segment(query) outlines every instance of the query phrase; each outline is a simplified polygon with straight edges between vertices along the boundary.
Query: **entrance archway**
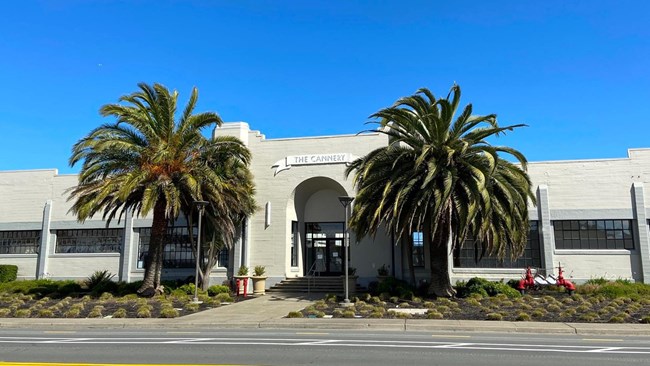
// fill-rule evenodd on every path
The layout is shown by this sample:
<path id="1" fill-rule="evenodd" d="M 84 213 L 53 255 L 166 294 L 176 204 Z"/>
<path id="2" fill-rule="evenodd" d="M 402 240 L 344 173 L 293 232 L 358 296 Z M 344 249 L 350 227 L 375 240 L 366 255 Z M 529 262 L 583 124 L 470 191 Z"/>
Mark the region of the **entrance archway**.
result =
<path id="1" fill-rule="evenodd" d="M 341 184 L 331 178 L 323 177 L 313 177 L 302 182 L 295 188 L 287 208 L 288 219 L 291 223 L 292 232 L 291 253 L 292 267 L 295 262 L 302 275 L 313 274 L 324 275 L 339 275 L 343 272 L 344 256 L 343 244 L 345 212 L 338 198 L 349 194 Z"/>

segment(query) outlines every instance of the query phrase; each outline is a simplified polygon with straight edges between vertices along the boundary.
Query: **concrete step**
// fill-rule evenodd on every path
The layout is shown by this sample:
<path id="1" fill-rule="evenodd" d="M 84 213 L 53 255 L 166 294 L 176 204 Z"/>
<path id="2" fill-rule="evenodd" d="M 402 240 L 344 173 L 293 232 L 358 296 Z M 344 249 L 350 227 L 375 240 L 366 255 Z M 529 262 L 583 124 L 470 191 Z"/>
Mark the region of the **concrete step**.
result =
<path id="1" fill-rule="evenodd" d="M 299 293 L 303 292 L 326 293 L 344 293 L 344 287 L 343 280 L 340 276 L 332 277 L 324 277 L 308 277 L 288 278 L 266 290 L 268 292 L 283 293 Z M 357 284 L 356 288 L 356 292 L 362 292 L 366 289 Z"/>

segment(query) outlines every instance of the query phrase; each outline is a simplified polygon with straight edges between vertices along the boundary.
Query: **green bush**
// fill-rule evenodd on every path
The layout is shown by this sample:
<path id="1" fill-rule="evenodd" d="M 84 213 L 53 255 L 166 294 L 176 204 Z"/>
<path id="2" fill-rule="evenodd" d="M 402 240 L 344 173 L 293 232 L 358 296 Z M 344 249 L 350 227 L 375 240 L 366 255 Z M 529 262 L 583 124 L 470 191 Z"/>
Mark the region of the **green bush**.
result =
<path id="1" fill-rule="evenodd" d="M 293 312 L 289 312 L 289 315 L 288 313 L 287 318 L 303 318 L 304 316 L 301 312 L 297 311 L 291 311 Z"/>
<path id="2" fill-rule="evenodd" d="M 116 283 L 112 279 L 116 276 L 107 270 L 100 271 L 96 271 L 85 280 L 84 284 L 91 293 L 96 296 L 101 294 L 107 292 L 115 291 L 118 287 Z"/>
<path id="3" fill-rule="evenodd" d="M 459 281 L 456 285 L 457 296 L 463 298 L 475 294 L 482 296 L 482 297 L 495 296 L 499 294 L 503 294 L 509 298 L 515 298 L 522 295 L 517 290 L 502 282 L 497 282 L 489 281 L 485 279 L 477 277 L 475 277 L 466 282 Z"/>
<path id="4" fill-rule="evenodd" d="M 487 320 L 494 320 L 499 321 L 503 319 L 503 316 L 499 313 L 488 313 L 486 317 Z"/>
<path id="5" fill-rule="evenodd" d="M 0 265 L 0 283 L 15 281 L 17 278 L 18 267 L 15 265 L 10 265 L 6 264 L 4 265 Z"/>
<path id="6" fill-rule="evenodd" d="M 127 313 L 126 309 L 122 308 L 118 308 L 112 315 L 113 318 L 125 318 L 127 314 Z"/>
<path id="7" fill-rule="evenodd" d="M 160 317 L 163 318 L 175 318 L 179 316 L 180 315 L 178 311 L 174 308 L 170 307 L 166 307 L 160 310 Z"/>
<path id="8" fill-rule="evenodd" d="M 376 288 L 371 289 L 372 295 L 379 295 L 385 293 L 389 294 L 389 296 L 397 296 L 406 299 L 411 299 L 413 296 L 414 288 L 405 281 L 391 277 L 387 277 L 383 282 L 377 283 Z"/>
<path id="9" fill-rule="evenodd" d="M 211 296 L 216 296 L 217 294 L 224 293 L 229 293 L 230 291 L 229 287 L 224 285 L 213 285 L 208 288 L 208 294 Z"/>
<path id="10" fill-rule="evenodd" d="M 220 293 L 215 296 L 215 300 L 217 300 L 221 302 L 233 302 L 234 300 L 230 295 L 229 293 Z"/>

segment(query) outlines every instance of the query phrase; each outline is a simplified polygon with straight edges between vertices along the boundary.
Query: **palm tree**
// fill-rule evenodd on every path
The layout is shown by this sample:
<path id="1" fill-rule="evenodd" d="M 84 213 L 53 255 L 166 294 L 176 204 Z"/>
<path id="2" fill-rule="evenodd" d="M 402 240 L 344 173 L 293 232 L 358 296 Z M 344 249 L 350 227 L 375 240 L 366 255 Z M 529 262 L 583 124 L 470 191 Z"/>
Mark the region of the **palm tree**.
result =
<path id="1" fill-rule="evenodd" d="M 474 236 L 481 252 L 504 256 L 508 247 L 513 255 L 521 255 L 525 246 L 528 227 L 527 202 L 535 200 L 526 170 L 526 158 L 513 148 L 491 145 L 486 139 L 525 125 L 498 126 L 495 115 L 473 116 L 471 104 L 466 106 L 460 115 L 454 120 L 461 94 L 459 86 L 454 85 L 446 99 L 438 99 L 427 89 L 421 89 L 414 95 L 399 99 L 393 106 L 381 110 L 370 117 L 378 119 L 378 131 L 389 136 L 389 144 L 375 150 L 353 162 L 346 171 L 347 176 L 354 171 L 354 183 L 358 191 L 350 224 L 359 236 L 374 235 L 379 227 L 383 225 L 399 237 L 408 236 L 413 231 L 422 231 L 425 245 L 429 248 L 431 275 L 429 293 L 439 296 L 453 296 L 454 292 L 449 276 L 449 254 L 454 248 L 462 246 L 467 236 Z M 514 157 L 522 166 L 510 163 L 500 157 L 501 153 Z"/>
<path id="2" fill-rule="evenodd" d="M 232 148 L 245 149 L 238 139 L 228 136 L 220 136 L 215 138 L 214 145 L 218 148 L 210 155 L 210 159 L 204 163 L 220 177 L 223 190 L 219 195 L 212 197 L 210 206 L 206 211 L 205 224 L 202 229 L 202 243 L 199 255 L 200 260 L 199 285 L 203 290 L 207 290 L 209 283 L 209 275 L 212 269 L 217 263 L 220 251 L 230 249 L 233 243 L 237 239 L 243 220 L 255 211 L 256 205 L 254 198 L 255 190 L 252 175 L 247 165 L 233 153 Z M 193 212 L 185 212 L 189 230 L 195 221 Z M 210 197 L 209 192 L 205 192 L 204 197 Z M 194 253 L 196 258 L 196 246 L 193 245 Z M 189 237 L 193 243 L 193 236 Z"/>
<path id="3" fill-rule="evenodd" d="M 83 221 L 99 212 L 109 222 L 117 216 L 119 221 L 126 211 L 143 216 L 152 213 L 152 230 L 143 283 L 139 291 L 159 286 L 162 267 L 165 237 L 169 223 L 174 221 L 181 212 L 189 212 L 192 200 L 209 200 L 211 213 L 214 217 L 221 217 L 236 202 L 230 197 L 233 193 L 233 183 L 223 176 L 224 170 L 216 169 L 221 158 L 225 155 L 247 167 L 251 157 L 247 148 L 237 139 L 208 140 L 200 133 L 204 128 L 222 124 L 222 120 L 216 113 L 208 112 L 193 114 L 198 97 L 198 90 L 194 87 L 189 100 L 176 123 L 178 92 L 171 92 L 161 84 L 148 85 L 140 82 L 138 91 L 120 98 L 125 104 L 108 104 L 101 107 L 100 114 L 105 117 L 112 116 L 118 120 L 114 123 L 105 124 L 93 130 L 73 146 L 70 166 L 83 161 L 78 186 L 72 189 L 70 199 L 74 201 L 70 211 L 77 215 L 78 220 Z"/>

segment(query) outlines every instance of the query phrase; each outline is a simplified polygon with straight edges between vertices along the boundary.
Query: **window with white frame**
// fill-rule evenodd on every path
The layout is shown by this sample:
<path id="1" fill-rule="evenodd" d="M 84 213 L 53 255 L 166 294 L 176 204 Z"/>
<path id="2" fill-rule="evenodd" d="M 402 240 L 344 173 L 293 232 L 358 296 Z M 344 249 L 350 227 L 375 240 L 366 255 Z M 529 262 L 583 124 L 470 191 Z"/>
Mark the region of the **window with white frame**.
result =
<path id="1" fill-rule="evenodd" d="M 39 230 L 21 230 L 19 231 L 0 231 L 0 254 L 37 254 L 39 250 L 41 231 Z"/>
<path id="2" fill-rule="evenodd" d="M 70 229 L 68 230 L 55 230 L 56 242 L 55 253 L 120 253 L 123 239 L 123 229 Z"/>

